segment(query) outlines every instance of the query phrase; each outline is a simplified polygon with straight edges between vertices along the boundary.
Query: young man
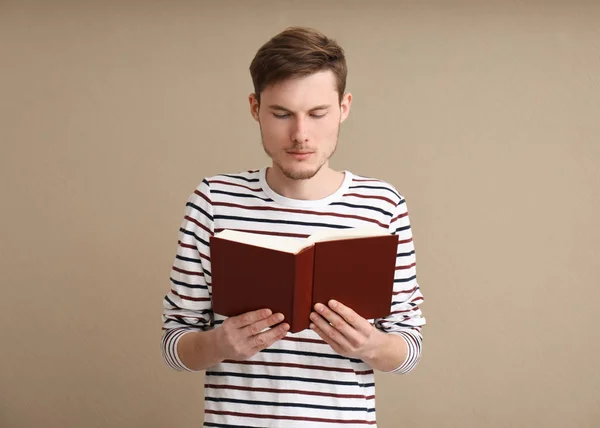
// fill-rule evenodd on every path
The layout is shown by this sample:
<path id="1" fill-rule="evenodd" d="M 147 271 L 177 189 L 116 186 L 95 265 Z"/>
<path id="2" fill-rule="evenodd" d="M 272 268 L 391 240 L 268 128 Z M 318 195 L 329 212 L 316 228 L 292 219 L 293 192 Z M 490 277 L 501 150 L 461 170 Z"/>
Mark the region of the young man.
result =
<path id="1" fill-rule="evenodd" d="M 329 161 L 336 148 L 340 126 L 349 114 L 352 98 L 345 90 L 347 72 L 343 50 L 332 40 L 310 28 L 290 28 L 272 38 L 257 53 L 250 67 L 255 91 L 249 98 L 251 114 L 259 125 L 264 149 L 272 161 L 272 166 L 239 173 L 218 175 L 205 178 L 189 198 L 179 235 L 179 243 L 171 274 L 171 288 L 164 300 L 162 349 L 165 360 L 175 370 L 205 371 L 205 427 L 249 427 L 268 426 L 301 427 L 362 426 L 376 424 L 374 370 L 402 374 L 411 371 L 420 359 L 422 338 L 420 330 L 425 323 L 419 305 L 423 299 L 416 277 L 414 247 L 405 200 L 390 183 L 330 168 Z M 225 228 L 296 237 L 304 237 L 324 228 L 360 227 L 375 224 L 399 236 L 399 240 L 393 299 L 388 317 L 367 321 L 339 302 L 322 302 L 315 305 L 310 329 L 292 335 L 284 317 L 266 308 L 228 319 L 212 312 L 209 236 Z"/>

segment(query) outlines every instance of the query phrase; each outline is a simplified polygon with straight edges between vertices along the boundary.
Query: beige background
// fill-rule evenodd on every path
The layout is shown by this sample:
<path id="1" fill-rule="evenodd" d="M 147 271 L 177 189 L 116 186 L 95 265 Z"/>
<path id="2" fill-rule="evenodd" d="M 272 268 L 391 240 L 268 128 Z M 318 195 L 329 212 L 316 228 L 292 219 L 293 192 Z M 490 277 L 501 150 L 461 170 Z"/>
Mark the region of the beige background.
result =
<path id="1" fill-rule="evenodd" d="M 412 219 L 427 324 L 422 364 L 409 376 L 378 376 L 378 414 L 380 427 L 600 427 L 600 264 L 598 260 L 600 232 L 600 2 L 467 2 L 285 1 L 0 1 L 0 188 L 1 194 L 0 427 L 201 427 L 202 374 L 177 374 L 164 366 L 159 351 L 161 300 L 166 290 L 185 199 L 204 176 L 265 165 L 257 127 L 246 110 L 251 83 L 247 68 L 258 46 L 288 25 L 312 25 L 337 38 L 347 51 L 354 104 L 349 120 L 344 124 L 334 166 L 389 180 L 406 196 Z"/>

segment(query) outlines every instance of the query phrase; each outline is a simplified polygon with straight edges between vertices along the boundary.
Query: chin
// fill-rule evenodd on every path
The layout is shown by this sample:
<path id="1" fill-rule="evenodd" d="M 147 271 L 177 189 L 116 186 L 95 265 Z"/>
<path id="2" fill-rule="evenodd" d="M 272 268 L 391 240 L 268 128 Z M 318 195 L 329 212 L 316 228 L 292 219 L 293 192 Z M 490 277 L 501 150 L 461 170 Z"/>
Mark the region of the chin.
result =
<path id="1" fill-rule="evenodd" d="M 282 173 L 288 178 L 294 180 L 304 180 L 312 178 L 321 170 L 321 166 L 316 167 L 314 166 L 286 166 L 278 165 Z"/>

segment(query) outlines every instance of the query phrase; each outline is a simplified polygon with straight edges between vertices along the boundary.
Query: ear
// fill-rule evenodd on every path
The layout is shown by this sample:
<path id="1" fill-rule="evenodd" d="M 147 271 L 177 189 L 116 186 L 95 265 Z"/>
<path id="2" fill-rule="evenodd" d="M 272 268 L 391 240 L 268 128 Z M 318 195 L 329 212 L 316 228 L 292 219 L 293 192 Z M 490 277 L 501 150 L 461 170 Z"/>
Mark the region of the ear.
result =
<path id="1" fill-rule="evenodd" d="M 340 123 L 342 123 L 348 116 L 350 112 L 350 109 L 352 101 L 352 97 L 351 93 L 345 93 L 342 99 L 340 106 L 341 112 Z"/>
<path id="2" fill-rule="evenodd" d="M 257 99 L 256 95 L 252 92 L 249 96 L 250 112 L 253 118 L 257 121 L 259 120 L 259 102 Z"/>

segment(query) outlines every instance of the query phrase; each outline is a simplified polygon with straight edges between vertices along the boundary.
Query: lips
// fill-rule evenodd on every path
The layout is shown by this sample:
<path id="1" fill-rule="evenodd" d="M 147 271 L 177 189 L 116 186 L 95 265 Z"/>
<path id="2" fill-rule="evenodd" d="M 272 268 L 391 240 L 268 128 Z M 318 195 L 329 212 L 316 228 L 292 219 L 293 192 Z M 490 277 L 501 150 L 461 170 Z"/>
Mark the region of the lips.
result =
<path id="1" fill-rule="evenodd" d="M 292 151 L 287 153 L 292 156 L 294 159 L 299 160 L 303 160 L 309 158 L 312 154 L 314 152 L 304 152 L 296 151 Z"/>

